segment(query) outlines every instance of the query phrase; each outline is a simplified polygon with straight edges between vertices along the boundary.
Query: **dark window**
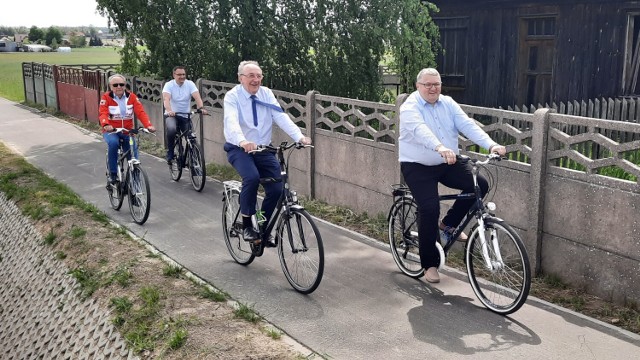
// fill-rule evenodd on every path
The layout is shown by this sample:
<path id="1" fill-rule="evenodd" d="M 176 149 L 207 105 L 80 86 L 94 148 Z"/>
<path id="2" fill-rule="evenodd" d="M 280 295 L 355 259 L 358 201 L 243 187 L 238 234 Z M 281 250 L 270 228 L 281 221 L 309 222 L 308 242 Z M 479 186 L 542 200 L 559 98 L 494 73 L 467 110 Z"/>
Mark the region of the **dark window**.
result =
<path id="1" fill-rule="evenodd" d="M 465 86 L 464 78 L 466 70 L 468 57 L 467 50 L 468 27 L 469 19 L 466 17 L 458 18 L 434 18 L 434 22 L 438 25 L 440 32 L 440 40 L 442 47 L 442 52 L 436 57 L 437 68 L 441 75 L 445 87 L 450 87 L 461 88 Z"/>
<path id="2" fill-rule="evenodd" d="M 632 13 L 628 15 L 627 30 L 626 34 L 627 36 L 625 48 L 625 63 L 623 71 L 623 95 L 636 95 L 640 94 L 640 86 L 637 85 L 638 81 L 640 69 L 640 14 L 636 13 Z"/>
<path id="3" fill-rule="evenodd" d="M 518 104 L 527 106 L 550 103 L 552 96 L 552 88 L 551 84 L 553 69 L 553 65 L 555 54 L 555 42 L 556 34 L 555 17 L 538 17 L 534 18 L 522 18 L 520 24 L 520 45 L 518 67 L 518 76 L 519 80 L 518 93 Z"/>

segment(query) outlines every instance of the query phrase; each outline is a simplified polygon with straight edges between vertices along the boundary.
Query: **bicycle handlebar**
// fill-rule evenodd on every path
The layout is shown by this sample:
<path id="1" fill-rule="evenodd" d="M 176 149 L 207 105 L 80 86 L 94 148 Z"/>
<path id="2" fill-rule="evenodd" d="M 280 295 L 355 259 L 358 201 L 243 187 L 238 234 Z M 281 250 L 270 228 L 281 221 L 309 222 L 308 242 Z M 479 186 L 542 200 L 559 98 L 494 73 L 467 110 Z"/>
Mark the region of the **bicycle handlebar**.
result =
<path id="1" fill-rule="evenodd" d="M 141 131 L 146 133 L 149 134 L 156 136 L 156 134 L 151 132 L 147 129 L 143 127 L 140 127 L 131 129 L 121 128 L 113 128 L 115 129 L 111 132 L 114 133 L 118 133 L 126 131 L 130 133 L 131 134 L 137 134 Z"/>
<path id="2" fill-rule="evenodd" d="M 202 111 L 202 109 L 197 109 L 187 112 L 174 112 L 174 114 L 179 116 L 182 115 L 186 115 L 190 116 L 196 114 L 201 114 L 205 116 L 212 116 L 209 114 L 204 114 Z M 165 115 L 167 115 L 166 112 Z"/>
<path id="3" fill-rule="evenodd" d="M 483 165 L 487 164 L 492 161 L 498 161 L 502 160 L 502 156 L 496 153 L 491 153 L 487 155 L 483 155 L 486 157 L 486 160 L 473 159 L 465 155 L 456 155 L 456 159 L 459 160 L 469 160 L 473 162 L 475 164 Z"/>
<path id="4" fill-rule="evenodd" d="M 255 150 L 249 151 L 249 153 L 255 153 L 265 151 L 270 151 L 275 152 L 279 150 L 280 149 L 284 151 L 285 150 L 291 149 L 293 147 L 297 148 L 295 149 L 300 149 L 310 147 L 314 147 L 313 145 L 309 145 L 303 144 L 299 142 L 294 142 L 290 143 L 284 142 L 279 145 L 280 146 L 264 145 L 257 145 L 257 149 Z"/>

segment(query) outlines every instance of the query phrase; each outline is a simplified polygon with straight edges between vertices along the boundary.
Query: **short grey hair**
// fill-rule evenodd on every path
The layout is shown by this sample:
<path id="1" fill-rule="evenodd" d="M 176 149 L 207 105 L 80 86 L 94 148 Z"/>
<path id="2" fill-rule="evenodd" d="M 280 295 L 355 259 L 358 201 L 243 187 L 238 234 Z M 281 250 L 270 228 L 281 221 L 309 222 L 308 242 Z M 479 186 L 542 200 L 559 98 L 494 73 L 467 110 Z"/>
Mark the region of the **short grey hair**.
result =
<path id="1" fill-rule="evenodd" d="M 434 68 L 423 68 L 418 74 L 416 80 L 416 82 L 419 82 L 421 78 L 425 75 L 441 76 L 440 75 L 440 73 Z"/>
<path id="2" fill-rule="evenodd" d="M 127 80 L 126 79 L 124 75 L 118 74 L 113 74 L 115 75 L 111 75 L 108 79 L 108 84 L 111 84 L 111 81 L 115 78 L 120 78 L 126 83 Z"/>
<path id="3" fill-rule="evenodd" d="M 243 61 L 239 64 L 238 69 L 238 75 L 242 75 L 243 73 L 244 67 L 247 65 L 254 65 L 260 67 L 257 61 L 249 60 L 245 61 Z"/>

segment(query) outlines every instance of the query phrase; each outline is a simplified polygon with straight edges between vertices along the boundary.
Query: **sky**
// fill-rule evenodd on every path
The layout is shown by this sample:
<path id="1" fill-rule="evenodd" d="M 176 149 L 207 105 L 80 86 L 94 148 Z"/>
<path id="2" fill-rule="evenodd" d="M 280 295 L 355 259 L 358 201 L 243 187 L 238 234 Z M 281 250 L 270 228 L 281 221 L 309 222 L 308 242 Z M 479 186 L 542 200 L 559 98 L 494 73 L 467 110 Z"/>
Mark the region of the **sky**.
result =
<path id="1" fill-rule="evenodd" d="M 97 4 L 95 0 L 65 0 L 61 1 L 41 0 L 14 0 L 12 1 L 2 1 L 0 8 L 0 26 L 9 26 L 11 27 L 22 26 L 29 28 L 34 25 L 40 28 L 47 28 L 50 26 L 87 26 L 92 25 L 96 27 L 107 27 L 107 19 L 99 15 L 96 11 Z"/>

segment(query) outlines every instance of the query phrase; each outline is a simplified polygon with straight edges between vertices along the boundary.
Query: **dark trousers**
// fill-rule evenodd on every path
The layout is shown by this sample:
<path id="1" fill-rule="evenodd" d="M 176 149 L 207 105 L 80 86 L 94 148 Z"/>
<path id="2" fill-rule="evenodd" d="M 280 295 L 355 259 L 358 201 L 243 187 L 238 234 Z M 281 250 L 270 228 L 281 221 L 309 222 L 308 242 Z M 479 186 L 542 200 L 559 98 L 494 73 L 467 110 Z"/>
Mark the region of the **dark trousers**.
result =
<path id="1" fill-rule="evenodd" d="M 443 164 L 432 166 L 427 166 L 417 163 L 401 162 L 401 171 L 407 184 L 410 189 L 417 204 L 419 216 L 418 222 L 419 244 L 419 249 L 422 267 L 426 269 L 438 266 L 438 252 L 435 245 L 438 236 L 439 226 L 440 206 L 438 188 L 438 182 L 450 188 L 461 190 L 461 193 L 473 193 L 474 189 L 471 168 L 471 164 L 467 161 L 459 161 L 452 165 Z M 458 226 L 470 208 L 474 203 L 475 199 L 466 199 L 464 200 L 456 200 L 442 221 L 445 225 L 453 227 Z M 486 194 L 488 187 L 487 179 L 479 175 L 478 181 L 482 194 Z"/>
<path id="2" fill-rule="evenodd" d="M 240 207 L 242 215 L 252 215 L 256 213 L 257 194 L 259 185 L 260 178 L 264 178 L 271 177 L 277 179 L 281 179 L 279 162 L 277 160 L 275 154 L 266 151 L 252 154 L 246 153 L 243 148 L 225 142 L 224 149 L 227 153 L 227 157 L 229 162 L 236 170 L 242 179 L 242 188 L 240 196 Z M 274 211 L 280 196 L 283 191 L 283 184 L 279 182 L 262 184 L 265 191 L 265 197 L 262 203 L 261 209 L 264 213 L 266 219 L 269 220 Z"/>
<path id="3" fill-rule="evenodd" d="M 173 117 L 167 116 L 165 118 L 166 138 L 167 148 L 168 146 L 167 155 L 167 160 L 173 159 L 174 155 L 175 140 L 175 136 L 177 132 L 177 127 L 179 126 L 181 132 L 189 131 L 190 123 L 188 119 L 180 116 Z"/>

